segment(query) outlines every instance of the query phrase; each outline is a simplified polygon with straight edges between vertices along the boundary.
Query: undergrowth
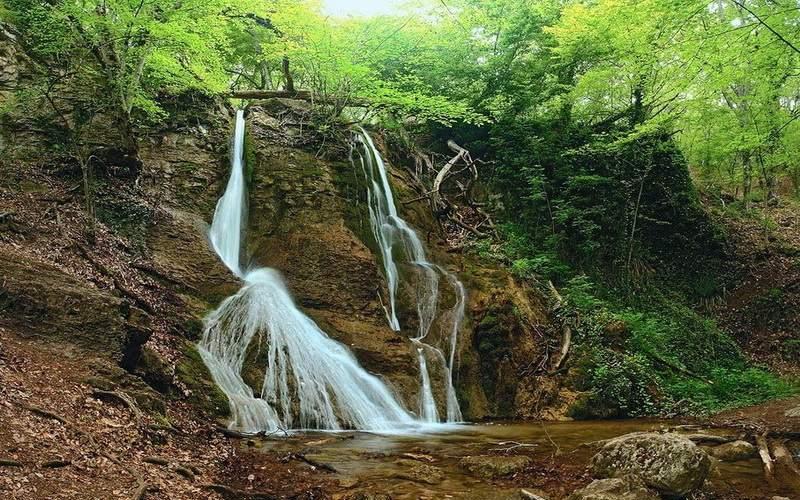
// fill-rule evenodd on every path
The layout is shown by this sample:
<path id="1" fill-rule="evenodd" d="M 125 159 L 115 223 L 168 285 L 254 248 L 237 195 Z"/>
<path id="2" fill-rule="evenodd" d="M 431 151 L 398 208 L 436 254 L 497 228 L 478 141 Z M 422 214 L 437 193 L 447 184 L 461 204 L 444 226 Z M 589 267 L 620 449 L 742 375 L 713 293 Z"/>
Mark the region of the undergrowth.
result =
<path id="1" fill-rule="evenodd" d="M 472 250 L 485 259 L 505 262 L 515 276 L 540 286 L 544 293 L 547 281 L 555 282 L 567 304 L 560 310 L 561 320 L 569 322 L 575 334 L 567 383 L 583 394 L 570 410 L 571 417 L 580 418 L 614 418 L 658 415 L 707 414 L 729 408 L 749 405 L 798 393 L 800 387 L 796 381 L 782 380 L 765 369 L 750 365 L 733 339 L 699 311 L 704 299 L 715 296 L 722 285 L 707 273 L 690 273 L 657 279 L 646 275 L 623 279 L 598 272 L 581 272 L 563 260 L 552 250 L 539 250 L 516 225 L 508 224 L 501 227 L 501 243 L 477 242 Z"/>

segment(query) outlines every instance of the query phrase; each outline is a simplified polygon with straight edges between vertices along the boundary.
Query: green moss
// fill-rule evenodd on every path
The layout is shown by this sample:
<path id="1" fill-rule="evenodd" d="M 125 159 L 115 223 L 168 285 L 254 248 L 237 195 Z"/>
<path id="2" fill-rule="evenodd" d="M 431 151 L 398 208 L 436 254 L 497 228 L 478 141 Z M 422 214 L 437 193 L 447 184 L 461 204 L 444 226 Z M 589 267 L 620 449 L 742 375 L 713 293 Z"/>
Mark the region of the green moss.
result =
<path id="1" fill-rule="evenodd" d="M 214 382 L 195 345 L 187 342 L 183 351 L 184 357 L 176 367 L 176 377 L 189 391 L 187 397 L 190 403 L 213 416 L 222 418 L 229 416 L 230 412 L 227 398 Z"/>

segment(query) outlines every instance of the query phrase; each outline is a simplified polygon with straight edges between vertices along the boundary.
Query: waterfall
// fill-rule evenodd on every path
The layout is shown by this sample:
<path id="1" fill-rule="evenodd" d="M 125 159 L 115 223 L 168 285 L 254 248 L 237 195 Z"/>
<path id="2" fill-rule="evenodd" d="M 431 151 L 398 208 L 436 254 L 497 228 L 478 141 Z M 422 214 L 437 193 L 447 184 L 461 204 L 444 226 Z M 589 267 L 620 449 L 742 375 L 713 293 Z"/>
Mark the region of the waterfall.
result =
<path id="1" fill-rule="evenodd" d="M 418 423 L 402 406 L 382 381 L 364 370 L 346 347 L 330 338 L 296 306 L 278 271 L 268 268 L 247 270 L 240 267 L 240 250 L 246 199 L 243 166 L 244 116 L 241 110 L 237 112 L 230 177 L 224 194 L 217 204 L 210 232 L 212 246 L 224 263 L 245 282 L 235 295 L 224 300 L 219 307 L 206 318 L 203 336 L 198 349 L 214 380 L 228 398 L 232 416 L 230 427 L 249 432 L 307 429 L 336 430 L 346 428 L 390 432 L 414 427 Z M 260 393 L 256 395 L 241 373 L 249 356 L 265 364 Z"/>
<path id="2" fill-rule="evenodd" d="M 461 422 L 462 416 L 455 392 L 452 376 L 460 326 L 463 320 L 465 303 L 465 290 L 462 283 L 451 273 L 428 261 L 424 246 L 416 232 L 399 216 L 389 182 L 386 166 L 371 137 L 362 127 L 354 133 L 354 142 L 351 151 L 351 162 L 355 165 L 357 161 L 367 181 L 367 202 L 371 228 L 380 252 L 388 290 L 388 306 L 384 307 L 390 327 L 396 331 L 400 331 L 400 325 L 396 312 L 396 299 L 400 278 L 395 257 L 395 248 L 400 245 L 409 263 L 415 267 L 417 276 L 416 291 L 416 302 L 419 324 L 417 332 L 410 340 L 417 351 L 420 375 L 419 417 L 426 422 L 437 422 L 438 416 L 428 366 L 430 360 L 438 361 L 443 367 L 447 414 L 447 422 Z M 439 276 L 445 276 L 456 297 L 455 306 L 443 315 L 450 326 L 448 338 L 441 343 L 449 343 L 447 358 L 441 349 L 425 341 L 437 316 L 439 296 Z"/>

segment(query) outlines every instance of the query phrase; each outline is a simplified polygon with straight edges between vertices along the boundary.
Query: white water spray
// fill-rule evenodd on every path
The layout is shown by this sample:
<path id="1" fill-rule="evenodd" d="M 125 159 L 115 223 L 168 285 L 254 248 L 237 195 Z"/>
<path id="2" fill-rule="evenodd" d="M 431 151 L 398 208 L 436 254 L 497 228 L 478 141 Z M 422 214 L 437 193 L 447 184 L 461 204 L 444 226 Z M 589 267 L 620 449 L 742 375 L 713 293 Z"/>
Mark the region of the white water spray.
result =
<path id="1" fill-rule="evenodd" d="M 389 182 L 385 163 L 368 133 L 363 128 L 354 134 L 355 141 L 350 161 L 358 163 L 368 183 L 367 199 L 372 231 L 380 250 L 388 291 L 388 305 L 385 309 L 390 327 L 397 331 L 401 329 L 396 313 L 396 297 L 400 279 L 394 254 L 395 246 L 400 243 L 409 263 L 417 268 L 416 300 L 419 323 L 417 334 L 410 339 L 418 354 L 420 375 L 419 417 L 426 422 L 438 422 L 438 413 L 433 393 L 428 365 L 431 359 L 441 363 L 443 369 L 446 396 L 447 422 L 462 422 L 462 416 L 453 385 L 453 370 L 460 326 L 464 316 L 465 292 L 463 285 L 453 274 L 428 261 L 424 246 L 415 231 L 398 214 Z M 446 359 L 441 349 L 425 342 L 437 315 L 440 275 L 444 275 L 453 289 L 456 299 L 453 309 L 446 312 L 446 323 L 450 323 L 448 354 Z"/>
<path id="2" fill-rule="evenodd" d="M 242 111 L 237 111 L 230 179 L 223 196 L 218 202 L 210 234 L 213 247 L 225 264 L 246 282 L 235 295 L 228 298 L 207 318 L 199 350 L 215 381 L 228 397 L 232 415 L 230 427 L 249 432 L 307 429 L 337 430 L 347 428 L 388 432 L 395 432 L 413 427 L 418 423 L 402 406 L 383 382 L 363 369 L 346 347 L 330 338 L 296 306 L 279 273 L 269 268 L 242 270 L 239 261 L 243 220 L 245 216 L 245 189 L 242 154 L 245 122 Z M 248 358 L 266 364 L 259 396 L 243 379 L 242 371 Z"/>

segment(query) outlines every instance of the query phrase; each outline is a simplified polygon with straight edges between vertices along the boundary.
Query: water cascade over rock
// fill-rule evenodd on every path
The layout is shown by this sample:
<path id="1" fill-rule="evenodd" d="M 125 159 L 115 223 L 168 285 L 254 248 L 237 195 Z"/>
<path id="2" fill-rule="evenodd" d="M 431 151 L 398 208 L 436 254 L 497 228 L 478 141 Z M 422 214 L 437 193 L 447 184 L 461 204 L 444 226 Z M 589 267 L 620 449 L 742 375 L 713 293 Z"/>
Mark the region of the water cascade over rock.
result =
<path id="1" fill-rule="evenodd" d="M 210 233 L 212 246 L 226 265 L 244 281 L 243 287 L 234 295 L 228 298 L 207 318 L 199 350 L 215 381 L 228 397 L 232 415 L 230 427 L 249 432 L 306 429 L 336 430 L 346 428 L 387 432 L 402 432 L 418 425 L 418 421 L 404 409 L 386 385 L 378 378 L 365 371 L 346 347 L 330 338 L 296 306 L 278 271 L 268 268 L 242 269 L 240 262 L 242 226 L 246 213 L 246 201 L 243 163 L 244 113 L 237 111 L 230 178 L 224 194 L 217 205 Z M 242 372 L 249 350 L 255 346 L 266 364 L 262 387 L 259 395 L 242 379 Z"/>
<path id="2" fill-rule="evenodd" d="M 465 296 L 464 286 L 452 273 L 429 261 L 424 247 L 418 235 L 398 213 L 390 186 L 385 164 L 371 137 L 363 128 L 355 131 L 351 159 L 352 163 L 359 166 L 367 180 L 367 200 L 372 232 L 379 248 L 388 290 L 388 305 L 384 307 L 390 327 L 399 332 L 401 327 L 397 317 L 396 304 L 400 276 L 395 258 L 395 248 L 401 248 L 409 263 L 414 267 L 416 275 L 416 305 L 419 322 L 418 331 L 410 339 L 417 350 L 420 374 L 419 416 L 424 422 L 438 422 L 439 418 L 429 370 L 431 364 L 436 363 L 442 366 L 445 389 L 447 422 L 458 422 L 463 419 L 453 385 L 453 370 L 460 326 L 464 318 Z M 443 275 L 455 294 L 455 306 L 442 314 L 440 347 L 427 341 L 438 312 L 439 304 L 439 281 Z"/>

